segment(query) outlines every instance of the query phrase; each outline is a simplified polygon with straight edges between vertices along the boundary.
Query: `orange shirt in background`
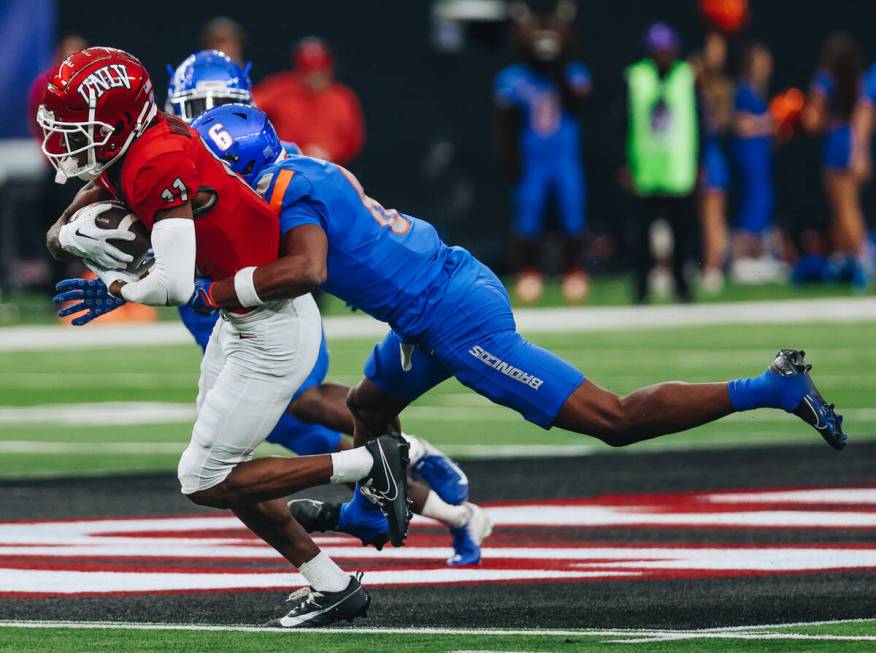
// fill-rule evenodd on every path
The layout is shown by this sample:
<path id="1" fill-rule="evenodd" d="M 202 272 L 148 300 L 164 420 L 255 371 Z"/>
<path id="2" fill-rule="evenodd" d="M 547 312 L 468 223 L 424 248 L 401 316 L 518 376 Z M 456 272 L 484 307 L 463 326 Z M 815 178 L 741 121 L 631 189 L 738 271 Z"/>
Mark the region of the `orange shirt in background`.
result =
<path id="1" fill-rule="evenodd" d="M 305 86 L 295 72 L 287 71 L 271 75 L 254 87 L 254 103 L 267 114 L 276 129 L 281 140 L 294 143 L 299 146 L 304 154 L 343 164 L 353 159 L 361 150 L 364 140 L 364 119 L 359 101 L 353 91 L 341 83 L 333 82 L 325 90 L 313 91 Z"/>

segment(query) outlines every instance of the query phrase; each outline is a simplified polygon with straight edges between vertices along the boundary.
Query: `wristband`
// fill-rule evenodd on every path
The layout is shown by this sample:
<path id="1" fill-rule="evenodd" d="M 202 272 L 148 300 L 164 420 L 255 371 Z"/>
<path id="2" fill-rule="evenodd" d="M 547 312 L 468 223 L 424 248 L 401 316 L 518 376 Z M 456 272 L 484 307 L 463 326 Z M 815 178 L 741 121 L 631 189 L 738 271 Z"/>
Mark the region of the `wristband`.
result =
<path id="1" fill-rule="evenodd" d="M 243 308 L 248 308 L 262 305 L 264 303 L 258 295 L 254 285 L 254 272 L 256 268 L 253 265 L 242 269 L 237 272 L 234 277 L 234 287 L 238 302 Z"/>

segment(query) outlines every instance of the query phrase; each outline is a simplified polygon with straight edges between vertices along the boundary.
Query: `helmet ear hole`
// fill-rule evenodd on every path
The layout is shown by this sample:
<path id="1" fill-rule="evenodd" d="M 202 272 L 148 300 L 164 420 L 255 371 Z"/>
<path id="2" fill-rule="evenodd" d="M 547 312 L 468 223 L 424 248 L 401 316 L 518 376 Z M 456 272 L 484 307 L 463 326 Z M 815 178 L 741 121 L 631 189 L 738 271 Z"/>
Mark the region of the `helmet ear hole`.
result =
<path id="1" fill-rule="evenodd" d="M 255 160 L 250 160 L 241 172 L 241 176 L 242 174 L 244 176 L 252 172 L 253 169 L 255 165 Z"/>

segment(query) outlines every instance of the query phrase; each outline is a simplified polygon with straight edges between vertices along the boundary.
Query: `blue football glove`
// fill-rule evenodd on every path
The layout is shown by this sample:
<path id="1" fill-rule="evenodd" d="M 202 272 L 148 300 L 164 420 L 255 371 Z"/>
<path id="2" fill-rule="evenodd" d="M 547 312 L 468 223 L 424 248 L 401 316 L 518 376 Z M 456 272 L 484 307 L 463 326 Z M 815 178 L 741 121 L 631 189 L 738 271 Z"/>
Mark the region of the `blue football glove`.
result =
<path id="1" fill-rule="evenodd" d="M 211 279 L 203 277 L 195 279 L 195 289 L 193 294 L 188 303 L 196 312 L 202 315 L 211 315 L 215 313 L 219 307 L 213 299 L 212 291 L 215 284 Z"/>
<path id="2" fill-rule="evenodd" d="M 53 301 L 58 307 L 67 302 L 81 300 L 79 303 L 62 308 L 57 313 L 60 318 L 83 311 L 87 312 L 72 319 L 72 325 L 81 326 L 86 324 L 98 317 L 113 310 L 126 303 L 124 299 L 115 297 L 109 293 L 105 284 L 101 279 L 72 278 L 63 280 L 56 285 L 57 294 L 53 297 Z"/>

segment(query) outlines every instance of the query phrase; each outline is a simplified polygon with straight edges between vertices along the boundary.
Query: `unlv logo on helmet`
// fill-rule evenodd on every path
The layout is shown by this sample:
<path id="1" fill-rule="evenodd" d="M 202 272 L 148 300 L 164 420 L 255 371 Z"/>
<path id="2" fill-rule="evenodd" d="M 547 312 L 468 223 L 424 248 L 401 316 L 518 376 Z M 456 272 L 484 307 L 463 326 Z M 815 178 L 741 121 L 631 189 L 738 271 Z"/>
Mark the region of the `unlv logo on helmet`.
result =
<path id="1" fill-rule="evenodd" d="M 62 184 L 73 175 L 88 180 L 94 179 L 122 156 L 134 139 L 146 129 L 156 116 L 157 109 L 148 72 L 139 60 L 123 50 L 105 47 L 92 47 L 72 54 L 59 65 L 46 86 L 44 100 L 37 113 L 37 122 L 44 131 L 42 150 L 58 173 L 55 180 Z"/>
<path id="2" fill-rule="evenodd" d="M 124 87 L 130 90 L 131 86 L 131 79 L 129 74 L 125 65 L 121 64 L 110 64 L 99 69 L 88 75 L 79 86 L 77 90 L 82 97 L 88 102 L 91 97 L 98 99 L 108 90 L 112 88 Z"/>

